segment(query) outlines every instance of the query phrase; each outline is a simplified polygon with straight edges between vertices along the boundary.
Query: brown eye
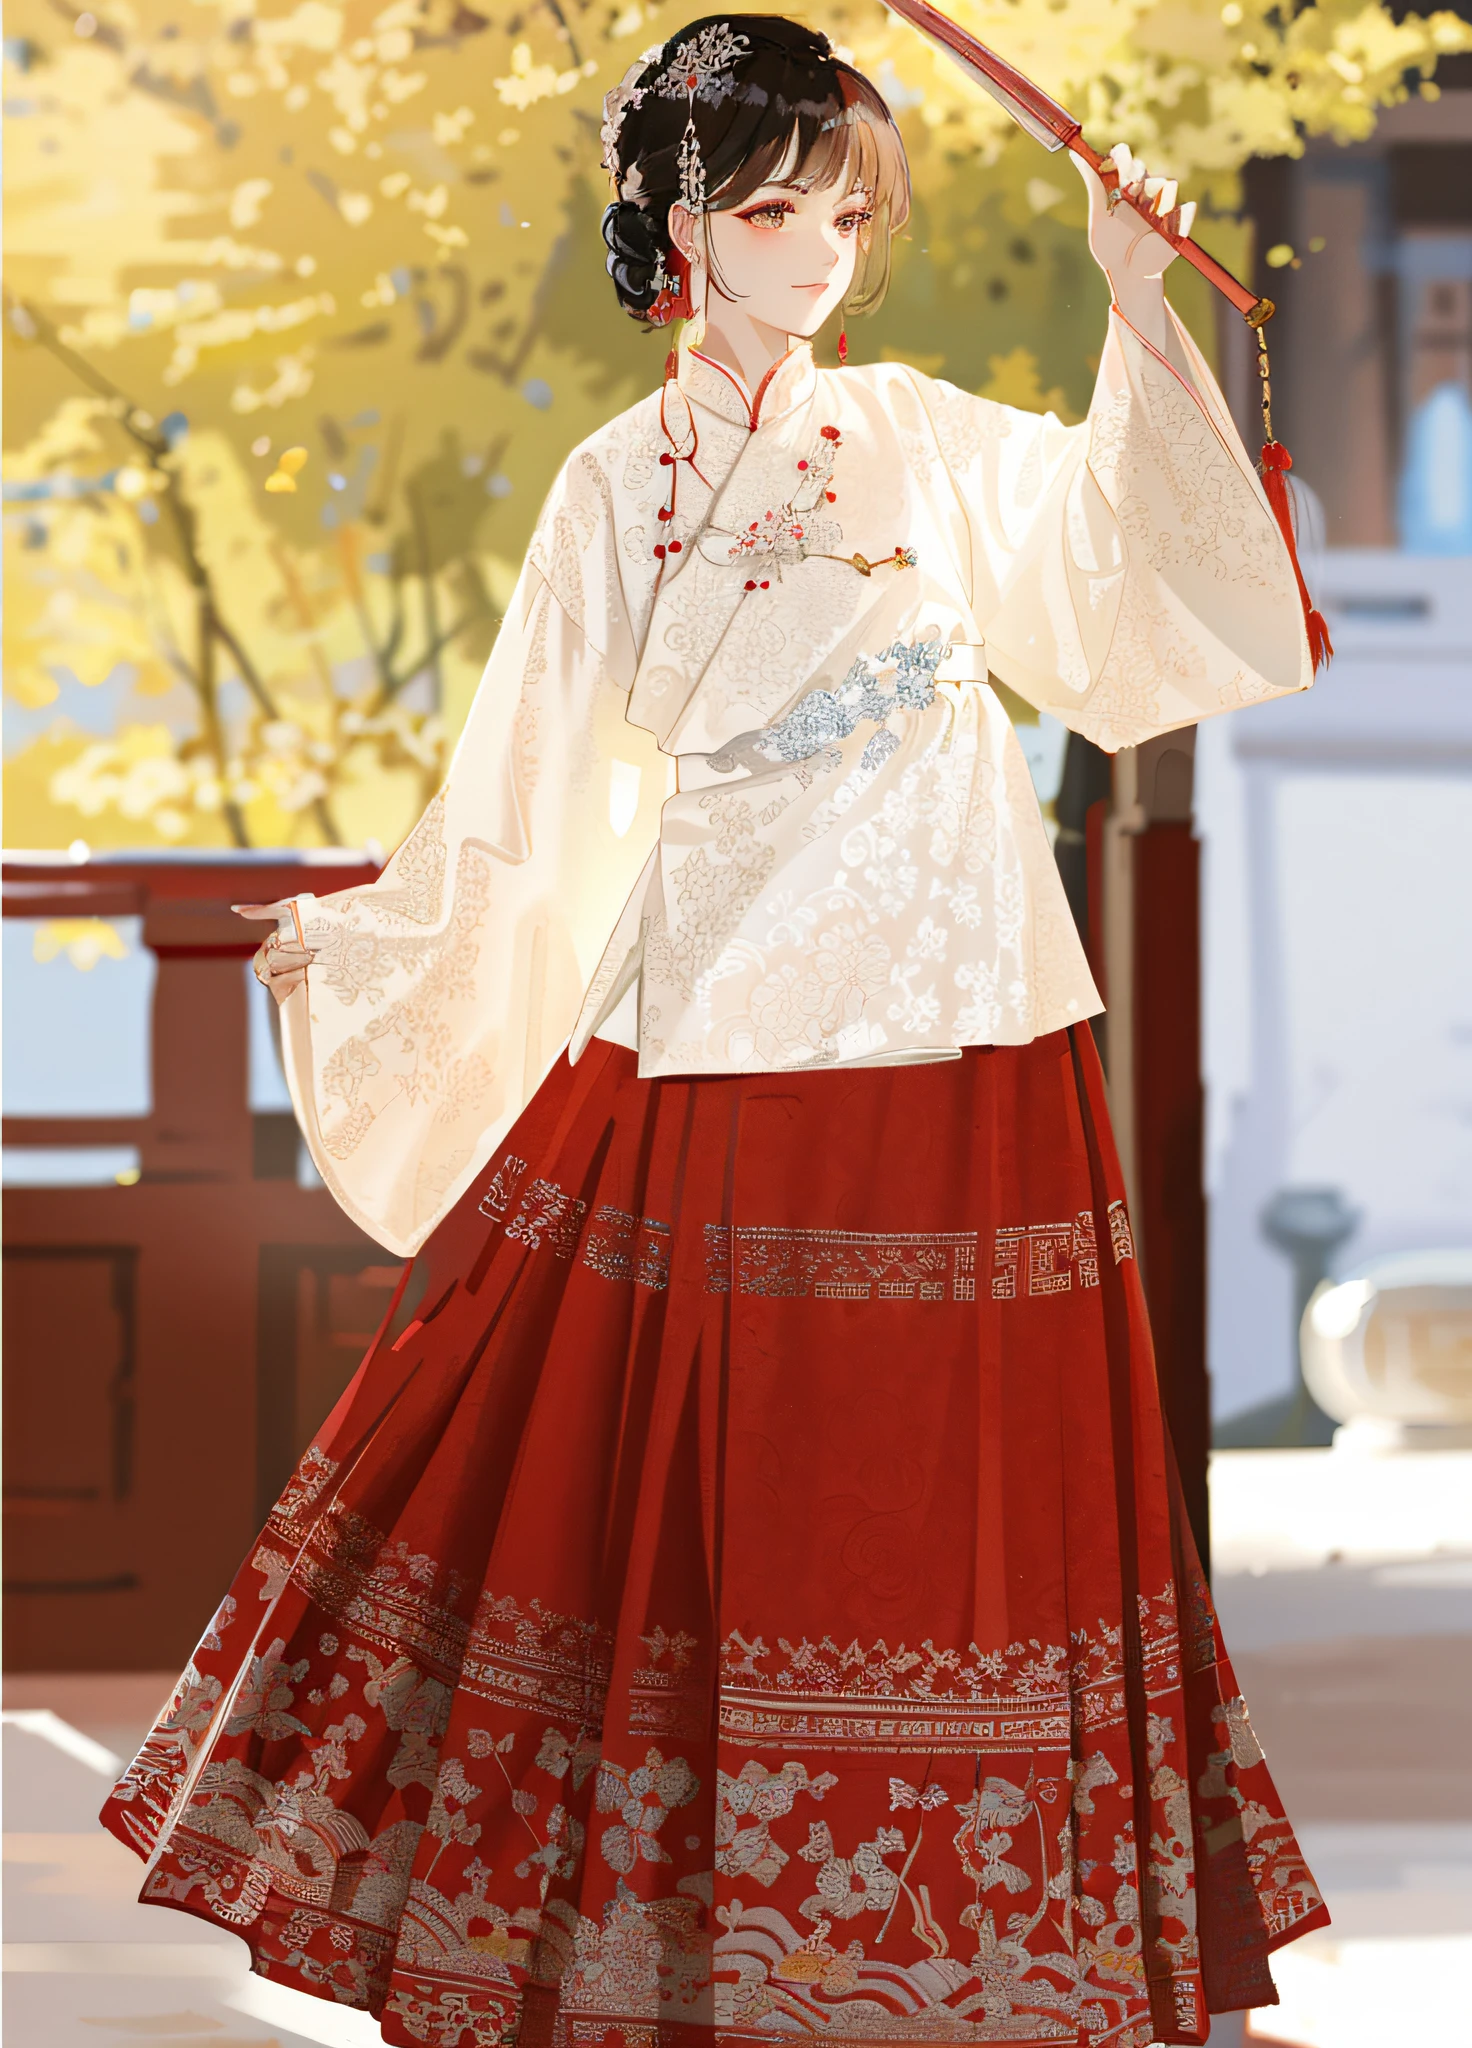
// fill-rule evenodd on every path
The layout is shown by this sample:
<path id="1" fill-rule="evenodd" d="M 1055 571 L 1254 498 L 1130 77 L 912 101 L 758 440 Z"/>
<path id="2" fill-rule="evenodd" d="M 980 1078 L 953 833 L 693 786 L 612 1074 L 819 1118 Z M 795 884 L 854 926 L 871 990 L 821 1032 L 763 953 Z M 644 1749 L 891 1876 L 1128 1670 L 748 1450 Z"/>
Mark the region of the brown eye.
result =
<path id="1" fill-rule="evenodd" d="M 772 202 L 738 215 L 741 220 L 765 228 L 773 228 L 780 227 L 782 223 L 794 210 L 791 206 L 780 202 Z"/>

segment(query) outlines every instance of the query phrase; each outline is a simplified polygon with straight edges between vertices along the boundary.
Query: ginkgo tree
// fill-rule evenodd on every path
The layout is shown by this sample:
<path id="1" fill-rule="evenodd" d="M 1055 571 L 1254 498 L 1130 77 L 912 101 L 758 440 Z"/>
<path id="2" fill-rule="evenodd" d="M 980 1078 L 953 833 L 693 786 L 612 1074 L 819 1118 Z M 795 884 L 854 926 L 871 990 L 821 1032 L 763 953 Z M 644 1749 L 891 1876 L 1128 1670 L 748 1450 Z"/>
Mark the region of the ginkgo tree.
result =
<path id="1" fill-rule="evenodd" d="M 478 677 L 543 491 L 570 446 L 658 379 L 665 345 L 621 316 L 601 273 L 600 99 L 644 47 L 680 27 L 688 8 L 544 0 L 494 8 L 468 0 L 95 0 L 13 0 L 7 39 L 6 686 L 24 729 L 7 765 L 10 843 L 252 844 L 393 841 L 436 783 Z M 1101 146 L 1124 138 L 1204 205 L 1197 232 L 1230 263 L 1243 260 L 1237 173 L 1251 155 L 1298 153 L 1306 135 L 1363 138 L 1382 106 L 1427 90 L 1440 55 L 1472 46 L 1456 15 L 1404 16 L 1351 0 L 1287 7 L 1235 0 L 956 0 L 957 17 L 1077 109 Z M 1085 403 L 1103 293 L 1083 248 L 1081 187 L 875 0 L 838 0 L 820 19 L 891 97 L 912 149 L 918 204 L 886 307 L 853 340 L 857 353 L 894 353 L 1001 397 L 1076 413 Z"/>

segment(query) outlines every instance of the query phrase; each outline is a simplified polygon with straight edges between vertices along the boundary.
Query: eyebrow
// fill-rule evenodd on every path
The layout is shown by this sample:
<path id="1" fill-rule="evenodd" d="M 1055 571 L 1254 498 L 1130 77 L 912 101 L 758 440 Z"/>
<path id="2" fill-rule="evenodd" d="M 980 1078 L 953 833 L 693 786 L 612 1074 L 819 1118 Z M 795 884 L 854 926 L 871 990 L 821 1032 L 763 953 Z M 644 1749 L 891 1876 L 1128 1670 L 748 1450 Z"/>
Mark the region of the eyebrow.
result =
<path id="1" fill-rule="evenodd" d="M 760 203 L 761 195 L 770 192 L 793 192 L 803 195 L 809 194 L 813 189 L 813 180 L 809 177 L 798 176 L 788 179 L 769 179 L 756 189 L 741 205 L 745 206 Z M 873 186 L 857 180 L 842 196 L 838 203 L 845 203 L 857 196 L 874 197 Z"/>

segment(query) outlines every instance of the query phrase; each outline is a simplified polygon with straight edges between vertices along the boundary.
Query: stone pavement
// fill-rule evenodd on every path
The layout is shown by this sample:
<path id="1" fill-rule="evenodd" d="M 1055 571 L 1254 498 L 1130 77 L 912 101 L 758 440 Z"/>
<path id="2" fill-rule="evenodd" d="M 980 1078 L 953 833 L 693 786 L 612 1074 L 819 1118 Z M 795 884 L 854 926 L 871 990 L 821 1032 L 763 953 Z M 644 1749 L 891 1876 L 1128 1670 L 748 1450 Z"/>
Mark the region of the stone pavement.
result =
<path id="1" fill-rule="evenodd" d="M 366 2048 L 382 2048 L 378 2029 L 363 2016 L 338 2011 L 250 1976 L 244 1943 L 185 1915 L 141 1907 L 135 1902 L 143 1866 L 97 1824 L 95 1816 L 116 1760 L 136 1746 L 173 1683 L 173 1673 L 100 1677 L 15 1678 L 6 1683 L 4 1741 L 4 2040 L 7 2048 Z"/>
<path id="2" fill-rule="evenodd" d="M 1466 2048 L 1472 2041 L 1466 1986 L 1472 1979 L 1472 1745 L 1466 1740 L 1472 1685 L 1472 1454 L 1424 1453 L 1385 1459 L 1316 1452 L 1219 1452 L 1212 1463 L 1216 1591 L 1232 1651 L 1273 1769 L 1334 1914 L 1334 1928 L 1282 1950 L 1273 1962 L 1282 2000 L 1277 2008 L 1216 2023 L 1211 2048 Z M 116 1759 L 132 1752 L 174 1679 L 164 1673 L 10 1678 L 4 1695 L 5 2045 L 17 2048 L 380 2048 L 372 2022 L 249 1976 L 243 1943 L 185 1916 L 136 1905 L 141 1865 L 94 1821 Z"/>

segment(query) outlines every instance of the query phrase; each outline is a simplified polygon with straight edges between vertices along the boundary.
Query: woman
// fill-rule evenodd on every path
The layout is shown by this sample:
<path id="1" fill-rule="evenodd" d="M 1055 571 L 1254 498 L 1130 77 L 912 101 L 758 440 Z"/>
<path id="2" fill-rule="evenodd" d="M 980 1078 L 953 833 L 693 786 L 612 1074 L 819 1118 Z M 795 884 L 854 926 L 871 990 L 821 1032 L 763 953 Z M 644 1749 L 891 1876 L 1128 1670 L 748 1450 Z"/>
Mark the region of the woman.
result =
<path id="1" fill-rule="evenodd" d="M 672 2042 L 692 2032 L 855 2041 L 1202 2042 L 1215 2011 L 1273 2002 L 1268 1950 L 1326 1919 L 1237 1696 L 1178 1500 L 1088 1017 L 1098 1010 L 1021 756 L 988 674 L 1111 749 L 1311 679 L 1292 565 L 1205 365 L 1163 302 L 1169 246 L 1091 180 L 1090 240 L 1115 300 L 1089 421 L 1070 430 L 889 365 L 818 371 L 807 343 L 834 313 L 875 303 L 909 195 L 902 145 L 878 93 L 807 29 L 740 15 L 698 22 L 642 61 L 608 100 L 608 268 L 624 308 L 652 325 L 694 312 L 662 387 L 573 453 L 550 496 L 445 790 L 372 888 L 293 905 L 258 967 L 277 997 L 302 1129 L 338 1201 L 419 1275 L 302 1465 L 105 1820 L 152 1862 L 143 1895 L 239 1930 L 263 1975 L 377 2014 L 388 2042 Z"/>

